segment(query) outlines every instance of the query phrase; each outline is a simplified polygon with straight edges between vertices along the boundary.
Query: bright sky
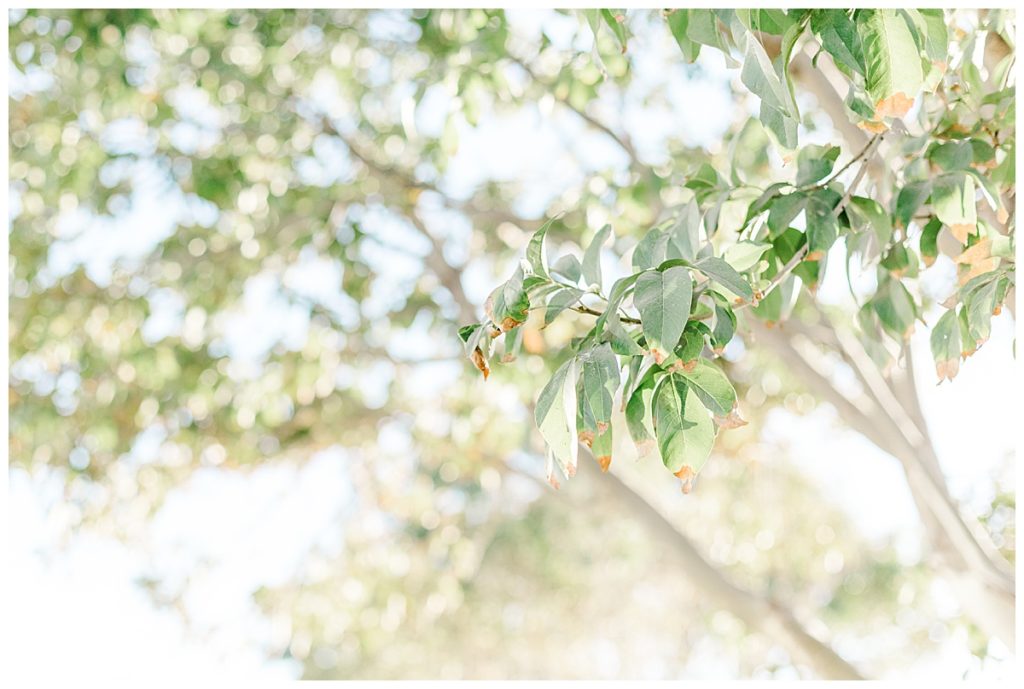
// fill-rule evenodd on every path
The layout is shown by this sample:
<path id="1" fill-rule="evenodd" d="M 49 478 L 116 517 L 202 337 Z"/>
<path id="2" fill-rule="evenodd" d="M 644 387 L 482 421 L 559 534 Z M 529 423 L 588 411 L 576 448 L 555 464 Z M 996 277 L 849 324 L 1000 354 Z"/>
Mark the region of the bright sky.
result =
<path id="1" fill-rule="evenodd" d="M 297 676 L 298 664 L 267 660 L 262 650 L 289 634 L 287 623 L 264 618 L 250 597 L 260 587 L 283 583 L 301 569 L 311 551 L 335 547 L 353 500 L 344 450 L 335 448 L 300 467 L 283 461 L 243 473 L 210 466 L 201 469 L 172 493 L 140 536 L 145 548 L 130 548 L 105 535 L 65 531 L 71 508 L 62 503 L 61 478 L 13 469 L 10 478 L 12 536 L 10 617 L 19 620 L 20 631 L 5 656 L 13 674 L 73 682 L 84 676 L 156 676 L 170 680 L 223 675 L 261 679 Z M 460 150 L 441 184 L 456 196 L 466 195 L 484 178 L 520 181 L 523 190 L 514 209 L 536 218 L 554 196 L 584 183 L 591 171 L 627 162 L 614 144 L 584 127 L 574 115 L 549 103 L 512 114 L 483 118 L 479 126 L 462 130 Z M 1016 402 L 1011 385 L 994 385 L 1012 365 L 1013 320 L 1006 314 L 994 319 L 992 340 L 963 366 L 954 384 L 932 385 L 926 330 L 914 335 L 922 401 L 953 491 L 970 505 L 983 503 L 992 489 L 991 477 L 1012 452 Z M 823 407 L 804 418 L 778 409 L 767 420 L 764 437 L 790 446 L 791 459 L 819 483 L 824 497 L 844 507 L 864 534 L 873 539 L 895 538 L 908 558 L 917 557 L 918 522 L 898 464 L 853 432 L 837 430 L 834 411 Z M 181 223 L 216 227 L 219 211 L 201 199 L 182 193 L 147 159 L 106 169 L 104 185 L 132 178 L 132 202 L 113 217 L 93 218 L 80 211 L 63 215 L 47 266 L 54 281 L 81 264 L 96 283 L 106 284 L 115 263 L 141 260 Z M 636 76 L 625 103 L 604 102 L 601 114 L 628 126 L 644 159 L 656 163 L 666 136 L 681 136 L 688 144 L 714 146 L 731 118 L 730 72 L 715 51 L 703 51 L 701 77 L 687 76 L 669 40 L 653 40 L 636 54 Z M 281 296 L 280 284 L 320 302 L 343 318 L 354 318 L 359 305 L 329 286 L 341 283 L 341 265 L 308 252 L 291 269 L 257 274 L 247 281 L 241 306 L 218 321 L 218 346 L 239 362 L 238 375 L 254 374 L 276 343 L 301 348 L 310 317 Z M 382 312 L 422 270 L 422 262 L 407 254 L 427 251 L 422 239 L 386 210 L 363 208 L 363 227 L 383 240 L 363 243 L 362 257 L 376 269 L 388 267 L 365 308 Z M 186 122 L 174 130 L 174 144 L 186 153 L 217 139 L 222 116 L 202 95 L 179 89 L 171 101 Z M 154 314 L 143 331 L 152 342 L 184 331 L 187 304 L 171 289 L 151 293 Z M 137 581 L 158 572 L 173 586 L 194 570 L 182 604 L 194 627 L 187 631 L 178 612 L 156 606 Z M 104 126 L 101 139 L 109 150 L 152 151 L 154 135 L 137 120 L 125 119 Z M 508 13 L 526 37 L 541 26 L 555 44 L 569 49 L 575 19 L 521 10 Z M 300 171 L 305 179 L 327 185 L 347 175 L 345 151 L 318 145 Z M 435 135 L 451 94 L 432 89 L 414 112 L 417 129 Z M 469 224 L 446 222 L 436 213 L 429 225 L 445 238 L 452 257 L 468 256 Z M 495 281 L 496 267 L 482 260 L 466 267 L 464 284 L 469 295 L 487 295 Z M 952 645 L 939 666 L 933 657 L 909 672 L 921 676 L 967 669 L 972 662 Z M 435 365 L 417 371 L 431 386 L 459 384 L 460 367 Z M 134 462 L 154 461 L 163 435 L 159 428 L 142 435 L 133 452 Z M 387 402 L 380 375 L 350 371 L 375 406 Z M 694 672 L 714 678 L 722 669 L 720 649 L 697 650 Z M 17 75 L 12 67 L 11 94 L 47 88 L 46 74 Z M 826 303 L 846 299 L 846 283 L 834 270 L 819 294 Z M 672 96 L 663 107 L 639 108 L 636 98 L 660 87 Z M 401 448 L 409 436 L 398 426 L 381 441 Z M 54 647 L 62 648 L 62 663 L 51 662 Z M 339 106 L 329 100 L 319 104 L 327 110 Z"/>

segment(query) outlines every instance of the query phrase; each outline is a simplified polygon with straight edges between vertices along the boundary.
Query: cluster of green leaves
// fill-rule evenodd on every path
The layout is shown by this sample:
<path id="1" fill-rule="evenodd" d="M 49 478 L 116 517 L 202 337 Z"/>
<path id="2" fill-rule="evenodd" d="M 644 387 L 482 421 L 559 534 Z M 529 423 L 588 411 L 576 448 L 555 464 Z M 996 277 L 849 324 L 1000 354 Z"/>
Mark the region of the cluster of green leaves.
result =
<path id="1" fill-rule="evenodd" d="M 837 68 L 849 79 L 850 88 L 846 103 L 851 118 L 869 131 L 885 131 L 893 119 L 906 115 L 921 92 L 934 91 L 947 67 L 948 32 L 942 9 L 817 9 L 813 10 L 751 9 L 680 9 L 667 12 L 668 24 L 687 62 L 695 62 L 703 45 L 722 51 L 730 65 L 742 65 L 741 77 L 745 86 L 761 99 L 760 119 L 785 149 L 795 149 L 798 143 L 798 126 L 801 120 L 789 67 L 797 45 L 808 31 L 819 46 L 813 62 L 828 53 Z"/>
<path id="2" fill-rule="evenodd" d="M 496 289 L 488 299 L 488 321 L 464 327 L 460 332 L 470 356 L 486 376 L 493 340 L 504 332 L 506 361 L 515 354 L 521 328 L 532 305 L 543 307 L 545 326 L 569 308 L 599 316 L 588 334 L 572 342 L 571 355 L 558 369 L 542 391 L 535 409 L 536 421 L 548 446 L 548 479 L 557 484 L 553 469 L 556 464 L 567 477 L 575 474 L 580 440 L 589 446 L 605 470 L 612 456 L 614 399 L 619 391 L 629 433 L 643 454 L 655 446 L 667 468 L 687 481 L 697 474 L 711 452 L 717 427 L 737 424 L 735 391 L 725 375 L 709 360 L 734 337 L 736 322 L 734 309 L 755 299 L 749 272 L 772 247 L 768 242 L 738 242 L 726 257 L 717 256 L 707 239 L 698 205 L 693 201 L 670 223 L 652 229 L 636 247 L 632 256 L 633 273 L 615 281 L 606 297 L 599 255 L 612 233 L 609 225 L 598 231 L 581 258 L 569 253 L 549 264 L 544 240 L 552 220 L 533 235 L 523 260 L 511 278 Z M 604 302 L 604 309 L 598 312 L 587 304 Z M 708 346 L 714 354 L 703 354 Z"/>
<path id="3" fill-rule="evenodd" d="M 642 455 L 655 446 L 665 465 L 688 484 L 708 458 L 718 429 L 740 423 L 733 386 L 712 361 L 737 332 L 737 311 L 745 308 L 769 326 L 788 318 L 803 284 L 812 294 L 823 275 L 830 249 L 842 239 L 848 259 L 876 269 L 877 289 L 858 311 L 857 325 L 867 353 L 884 369 L 895 358 L 887 340 L 902 348 L 927 306 L 907 285 L 937 258 L 940 231 L 958 248 L 946 251 L 960 266 L 960 285 L 933 328 L 932 345 L 940 381 L 955 376 L 960 361 L 989 338 L 990 321 L 1014 286 L 1012 225 L 997 226 L 978 215 L 978 193 L 1001 225 L 1010 219 L 1002 198 L 1014 185 L 1013 90 L 999 74 L 992 75 L 1001 88 L 983 85 L 969 59 L 973 38 L 960 45 L 960 68 L 947 74 L 950 38 L 944 13 L 937 10 L 677 10 L 667 13 L 668 24 L 688 61 L 696 60 L 702 46 L 718 47 L 731 62 L 742 51 L 742 82 L 762 100 L 761 123 L 786 148 L 795 147 L 799 117 L 788 65 L 799 40 L 816 40 L 850 82 L 850 118 L 876 134 L 862 151 L 838 169 L 839 146 L 805 145 L 795 154 L 795 178 L 756 188 L 705 163 L 684 182 L 692 197 L 673 218 L 653 227 L 633 247 L 630 274 L 614 282 L 606 297 L 598 258 L 612 228 L 601 228 L 581 259 L 569 254 L 548 265 L 544 241 L 550 222 L 535 234 L 515 274 L 488 298 L 487 320 L 460 330 L 470 359 L 487 375 L 495 339 L 504 334 L 504 362 L 514 359 L 522 338 L 517 331 L 532 309 L 545 309 L 544 325 L 568 309 L 598 317 L 590 331 L 573 341 L 570 354 L 540 394 L 535 417 L 549 449 L 548 474 L 553 484 L 555 464 L 568 477 L 576 471 L 579 440 L 590 446 L 605 469 L 610 461 L 612 402 L 619 390 L 627 428 Z M 902 157 L 893 193 L 858 194 L 856 188 L 886 135 Z M 922 135 L 885 134 L 894 118 L 904 117 L 921 92 L 938 90 L 934 102 L 921 104 Z M 746 206 L 736 234 L 712 243 L 726 202 Z M 625 50 L 627 36 L 616 33 L 625 23 L 614 13 L 587 17 L 596 37 L 604 19 Z M 968 118 L 963 109 L 989 107 L 991 119 Z M 774 61 L 767 56 L 772 36 L 783 36 Z M 857 174 L 845 185 L 840 179 L 849 171 Z"/>

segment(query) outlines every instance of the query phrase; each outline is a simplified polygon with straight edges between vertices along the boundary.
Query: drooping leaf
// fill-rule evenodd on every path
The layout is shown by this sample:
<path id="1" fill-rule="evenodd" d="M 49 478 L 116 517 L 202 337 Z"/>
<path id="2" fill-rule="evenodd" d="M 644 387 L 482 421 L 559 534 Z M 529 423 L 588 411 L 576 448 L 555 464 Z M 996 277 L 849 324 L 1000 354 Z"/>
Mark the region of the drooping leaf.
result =
<path id="1" fill-rule="evenodd" d="M 551 218 L 542 225 L 533 235 L 527 247 L 526 256 L 528 262 L 534 274 L 543 277 L 549 277 L 548 267 L 544 242 L 548 230 L 556 218 Z"/>
<path id="2" fill-rule="evenodd" d="M 808 260 L 822 257 L 831 247 L 838 235 L 837 221 L 834 210 L 841 198 L 838 193 L 828 188 L 821 188 L 808 196 L 805 212 L 806 222 L 806 232 L 808 239 Z"/>
<path id="3" fill-rule="evenodd" d="M 625 409 L 625 414 L 628 431 L 641 457 L 648 455 L 655 446 L 655 436 L 652 413 L 652 401 L 656 384 L 656 367 L 651 365 L 640 379 L 635 388 L 630 394 Z"/>
<path id="4" fill-rule="evenodd" d="M 574 285 L 578 284 L 582 274 L 581 264 L 578 258 L 572 254 L 566 254 L 558 259 L 551 267 L 551 273 L 564 278 Z"/>
<path id="5" fill-rule="evenodd" d="M 803 211 L 807 203 L 808 195 L 802 192 L 797 192 L 778 197 L 771 205 L 767 221 L 772 238 L 786 231 L 795 218 Z"/>
<path id="6" fill-rule="evenodd" d="M 521 264 L 509 280 L 495 289 L 488 298 L 485 304 L 485 311 L 492 322 L 504 332 L 513 329 L 527 320 L 530 303 L 524 284 L 524 273 Z"/>
<path id="7" fill-rule="evenodd" d="M 578 460 L 578 442 L 576 421 L 577 415 L 577 397 L 576 388 L 578 373 L 578 363 L 575 357 L 560 366 L 541 392 L 535 408 L 535 420 L 542 435 L 559 467 L 568 478 L 574 475 Z"/>
<path id="8" fill-rule="evenodd" d="M 759 113 L 759 118 L 764 127 L 774 138 L 775 143 L 786 151 L 793 151 L 798 146 L 798 129 L 799 121 L 774 108 L 762 101 Z"/>
<path id="9" fill-rule="evenodd" d="M 832 171 L 841 149 L 835 146 L 805 145 L 800 151 L 797 157 L 797 174 L 795 183 L 798 187 L 816 183 L 828 176 Z"/>
<path id="10" fill-rule="evenodd" d="M 603 470 L 607 470 L 611 460 L 613 399 L 620 382 L 618 361 L 607 344 L 596 348 L 581 358 L 582 364 L 582 387 L 584 394 L 583 404 L 588 408 L 596 427 L 591 447 Z"/>
<path id="11" fill-rule="evenodd" d="M 917 210 L 928 198 L 931 193 L 931 182 L 925 180 L 910 183 L 901 188 L 897 196 L 894 217 L 897 227 L 908 228 Z"/>
<path id="12" fill-rule="evenodd" d="M 635 272 L 655 268 L 666 260 L 669 240 L 669 233 L 656 229 L 652 229 L 643 236 L 634 249 L 632 256 L 632 266 Z"/>
<path id="13" fill-rule="evenodd" d="M 847 209 L 848 213 L 852 212 L 864 221 L 875 239 L 879 250 L 885 247 L 892 238 L 893 231 L 892 220 L 879 203 L 873 199 L 856 195 L 851 197 Z"/>
<path id="14" fill-rule="evenodd" d="M 695 259 L 702 245 L 701 238 L 701 220 L 700 213 L 697 203 L 692 201 L 683 206 L 678 215 L 676 222 L 668 232 L 669 240 L 666 253 L 668 259 L 679 258 L 691 261 Z"/>
<path id="15" fill-rule="evenodd" d="M 948 226 L 953 234 L 962 244 L 966 244 L 968 235 L 977 233 L 977 221 L 974 180 L 970 175 L 960 172 L 942 175 L 934 181 L 931 193 L 931 200 L 934 213 L 942 222 Z"/>
<path id="16" fill-rule="evenodd" d="M 924 227 L 921 235 L 919 245 L 921 256 L 926 266 L 932 265 L 936 259 L 938 254 L 937 239 L 942 226 L 942 222 L 936 218 L 932 218 Z"/>
<path id="17" fill-rule="evenodd" d="M 620 45 L 622 52 L 625 53 L 627 49 L 627 36 L 625 24 L 625 13 L 621 10 L 612 10 L 605 8 L 601 8 L 600 13 L 606 24 L 610 28 L 612 33 L 616 38 Z"/>
<path id="18" fill-rule="evenodd" d="M 795 120 L 797 116 L 788 94 L 778 74 L 760 42 L 752 34 L 746 33 L 746 40 L 745 53 L 741 75 L 741 81 L 749 90 L 761 99 L 762 103 L 788 118 Z"/>
<path id="19" fill-rule="evenodd" d="M 690 10 L 682 8 L 676 8 L 667 18 L 671 33 L 676 40 L 678 44 L 686 62 L 693 63 L 699 55 L 701 47 L 701 43 L 693 40 L 687 34 Z"/>
<path id="20" fill-rule="evenodd" d="M 726 288 L 726 289 L 748 301 L 753 298 L 753 291 L 748 282 L 725 260 L 713 256 L 709 256 L 698 260 L 692 264 L 694 268 L 702 273 L 711 280 Z"/>
<path id="21" fill-rule="evenodd" d="M 909 111 L 922 85 L 923 76 L 919 52 L 912 33 L 903 15 L 896 9 L 867 9 L 858 11 L 856 18 L 857 27 L 862 43 L 866 69 L 865 87 L 874 108 L 874 121 L 887 117 L 903 117 Z"/>
<path id="22" fill-rule="evenodd" d="M 509 363 L 515 361 L 521 348 L 523 337 L 523 328 L 517 328 L 508 332 L 504 336 L 504 351 L 501 359 L 501 363 Z"/>
<path id="23" fill-rule="evenodd" d="M 970 292 L 964 299 L 964 308 L 967 313 L 967 320 L 972 338 L 978 346 L 987 341 L 991 333 L 991 319 L 998 303 L 999 280 L 991 279 Z"/>
<path id="24" fill-rule="evenodd" d="M 582 264 L 582 275 L 586 286 L 592 286 L 601 287 L 602 277 L 600 259 L 600 255 L 602 247 L 611 232 L 611 225 L 605 225 L 596 233 L 594 239 L 585 251 Z"/>
<path id="25" fill-rule="evenodd" d="M 843 9 L 818 9 L 812 11 L 810 23 L 811 29 L 818 37 L 824 49 L 832 56 L 834 63 L 848 74 L 855 73 L 864 76 L 866 70 L 860 36 L 855 23 L 850 17 L 848 11 Z"/>
<path id="26" fill-rule="evenodd" d="M 676 473 L 688 468 L 695 476 L 707 461 L 714 443 L 715 430 L 710 415 L 690 389 L 683 377 L 677 373 L 670 373 L 660 380 L 655 390 L 652 402 L 653 425 L 663 463 L 671 472 Z"/>
<path id="27" fill-rule="evenodd" d="M 553 294 L 548 301 L 544 319 L 545 326 L 549 325 L 559 315 L 567 308 L 578 302 L 584 291 L 575 288 L 567 287 L 559 287 Z"/>
<path id="28" fill-rule="evenodd" d="M 756 265 L 766 251 L 770 249 L 772 245 L 768 242 L 747 240 L 743 240 L 727 248 L 723 255 L 723 259 L 735 270 L 739 272 L 745 271 Z"/>
<path id="29" fill-rule="evenodd" d="M 737 399 L 736 392 L 729 380 L 717 367 L 703 359 L 698 359 L 696 367 L 690 370 L 682 369 L 677 373 L 688 381 L 690 388 L 708 410 L 717 415 L 728 415 L 736 404 Z"/>
<path id="30" fill-rule="evenodd" d="M 608 303 L 604 311 L 595 324 L 594 330 L 599 334 L 603 331 L 604 325 L 613 314 L 617 314 L 620 306 L 639 277 L 638 272 L 634 274 L 618 279 L 613 285 L 608 298 Z"/>
<path id="31" fill-rule="evenodd" d="M 897 340 L 905 340 L 912 334 L 917 316 L 917 311 L 912 297 L 901 281 L 893 279 L 887 279 L 880 283 L 878 290 L 871 302 L 882 326 Z"/>
<path id="32" fill-rule="evenodd" d="M 712 296 L 714 300 L 714 320 L 711 337 L 713 350 L 720 354 L 728 343 L 734 336 L 736 329 L 737 318 L 730 304 L 723 297 L 712 291 Z"/>
<path id="33" fill-rule="evenodd" d="M 640 314 L 640 318 L 649 349 L 658 363 L 665 360 L 671 352 L 683 331 L 690 314 L 692 294 L 692 284 L 689 270 L 682 266 L 672 266 L 663 271 L 649 270 L 640 274 L 636 281 L 634 296 L 634 303 Z"/>
<path id="34" fill-rule="evenodd" d="M 958 373 L 961 354 L 960 329 L 955 309 L 951 309 L 945 312 L 933 328 L 930 338 L 930 344 L 936 367 L 936 371 L 940 382 L 944 380 L 952 380 Z"/>

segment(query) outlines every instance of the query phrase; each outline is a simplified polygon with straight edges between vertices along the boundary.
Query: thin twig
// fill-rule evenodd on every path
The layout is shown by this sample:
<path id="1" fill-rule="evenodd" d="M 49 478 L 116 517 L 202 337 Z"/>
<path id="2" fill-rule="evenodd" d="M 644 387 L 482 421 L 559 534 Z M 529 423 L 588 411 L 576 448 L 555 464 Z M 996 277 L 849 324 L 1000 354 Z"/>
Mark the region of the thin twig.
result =
<path id="1" fill-rule="evenodd" d="M 833 217 L 838 218 L 842 211 L 849 202 L 855 190 L 866 172 L 868 165 L 866 158 L 871 150 L 876 147 L 883 138 L 883 134 L 876 134 L 858 156 L 853 159 L 850 164 L 859 160 L 864 159 L 859 170 L 840 201 L 833 210 Z M 795 269 L 807 254 L 810 247 L 806 242 L 772 279 L 767 287 L 762 293 L 758 301 L 762 300 L 778 287 L 791 271 Z M 754 305 L 754 302 L 746 302 L 737 306 L 734 310 L 739 310 Z"/>

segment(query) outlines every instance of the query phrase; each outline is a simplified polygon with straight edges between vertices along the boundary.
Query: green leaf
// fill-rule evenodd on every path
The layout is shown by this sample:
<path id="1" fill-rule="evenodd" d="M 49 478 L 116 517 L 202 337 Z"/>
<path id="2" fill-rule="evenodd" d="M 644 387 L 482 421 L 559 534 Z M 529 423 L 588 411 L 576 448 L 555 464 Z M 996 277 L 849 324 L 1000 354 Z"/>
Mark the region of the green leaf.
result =
<path id="1" fill-rule="evenodd" d="M 635 271 L 649 270 L 658 266 L 666 260 L 668 247 L 669 237 L 668 233 L 655 228 L 648 231 L 635 247 L 632 256 L 632 266 Z"/>
<path id="2" fill-rule="evenodd" d="M 625 409 L 627 429 L 641 457 L 645 456 L 655 447 L 655 435 L 651 411 L 654 392 L 656 385 L 656 377 L 657 367 L 652 365 L 647 370 L 629 396 Z"/>
<path id="3" fill-rule="evenodd" d="M 760 98 L 763 104 L 789 118 L 796 120 L 795 108 L 791 105 L 789 96 L 762 45 L 752 34 L 748 33 L 746 37 L 745 55 L 741 72 L 741 81 L 750 91 Z"/>
<path id="4" fill-rule="evenodd" d="M 922 85 L 923 77 L 920 55 L 911 30 L 904 17 L 898 10 L 888 9 L 858 10 L 856 18 L 858 32 L 861 37 L 866 66 L 865 87 L 874 108 L 873 120 L 880 120 L 884 117 L 903 117 L 910 109 Z"/>
<path id="5" fill-rule="evenodd" d="M 676 40 L 678 44 L 686 62 L 693 63 L 699 55 L 701 47 L 700 43 L 690 38 L 687 34 L 689 19 L 689 10 L 679 8 L 672 12 L 668 17 L 668 22 L 671 33 Z"/>
<path id="6" fill-rule="evenodd" d="M 936 366 L 936 370 L 940 383 L 944 380 L 952 380 L 958 373 L 961 354 L 960 329 L 955 309 L 945 312 L 933 328 L 930 338 L 931 349 Z"/>
<path id="7" fill-rule="evenodd" d="M 942 222 L 936 218 L 932 218 L 924 227 L 920 239 L 920 252 L 923 260 L 926 266 L 932 265 L 938 256 L 937 238 L 942 226 Z"/>
<path id="8" fill-rule="evenodd" d="M 834 243 L 838 235 L 837 221 L 834 209 L 841 199 L 839 193 L 827 188 L 817 190 L 808 197 L 807 205 L 805 210 L 806 224 L 806 231 L 808 239 L 808 257 L 820 256 L 826 253 Z"/>
<path id="9" fill-rule="evenodd" d="M 701 227 L 700 211 L 696 202 L 691 201 L 682 207 L 675 223 L 668 234 L 669 240 L 666 253 L 668 259 L 679 258 L 691 261 L 695 259 L 701 247 L 700 231 Z"/>
<path id="10" fill-rule="evenodd" d="M 648 348 L 658 363 L 665 360 L 673 350 L 684 329 L 690 313 L 692 294 L 692 283 L 689 270 L 681 266 L 672 266 L 663 271 L 650 270 L 641 273 L 637 279 L 634 296 L 634 304 L 639 311 L 643 330 L 647 340 Z"/>
<path id="11" fill-rule="evenodd" d="M 808 241 L 808 235 L 794 228 L 790 228 L 773 240 L 774 252 L 781 265 L 785 265 Z M 798 276 L 805 285 L 813 286 L 818 283 L 821 265 L 819 261 L 805 261 L 800 262 L 793 270 L 793 275 Z M 763 277 L 773 277 L 776 273 L 774 268 L 770 273 L 766 273 Z"/>
<path id="12" fill-rule="evenodd" d="M 698 473 L 707 461 L 714 443 L 715 429 L 709 414 L 689 388 L 681 375 L 673 373 L 663 377 L 656 387 L 652 402 L 653 425 L 663 463 L 672 473 L 678 473 L 686 467 L 694 474 Z"/>
<path id="13" fill-rule="evenodd" d="M 613 285 L 608 300 L 606 308 L 595 324 L 595 331 L 598 333 L 602 332 L 604 325 L 612 315 L 617 314 L 619 308 L 622 302 L 639 277 L 639 274 L 633 274 L 619 279 Z"/>
<path id="14" fill-rule="evenodd" d="M 705 275 L 711 280 L 721 285 L 731 292 L 748 301 L 753 300 L 753 290 L 747 281 L 727 262 L 723 259 L 711 256 L 707 256 L 693 263 L 693 267 Z"/>
<path id="15" fill-rule="evenodd" d="M 527 319 L 530 303 L 524 285 L 524 273 L 521 264 L 509 280 L 495 289 L 488 298 L 485 307 L 488 317 L 504 332 L 518 326 Z"/>
<path id="16" fill-rule="evenodd" d="M 577 359 L 572 358 L 561 366 L 541 392 L 535 408 L 535 421 L 552 455 L 565 475 L 571 477 L 575 472 L 578 460 L 577 413 L 577 397 L 576 386 L 579 369 Z"/>
<path id="17" fill-rule="evenodd" d="M 712 11 L 705 9 L 691 9 L 689 13 L 689 19 L 687 29 L 687 36 L 697 43 L 717 48 L 725 53 L 728 52 L 718 28 L 718 20 Z"/>
<path id="18" fill-rule="evenodd" d="M 804 210 L 808 198 L 807 194 L 798 192 L 782 196 L 776 199 L 771 205 L 767 221 L 770 233 L 773 238 L 786 231 L 795 218 Z"/>
<path id="19" fill-rule="evenodd" d="M 799 122 L 795 119 L 768 105 L 762 101 L 759 113 L 759 118 L 765 129 L 772 134 L 777 145 L 787 150 L 791 151 L 798 146 L 798 126 Z"/>
<path id="20" fill-rule="evenodd" d="M 735 13 L 740 22 L 749 30 L 775 35 L 782 35 L 788 29 L 797 22 L 792 15 L 792 10 L 789 15 L 783 9 L 736 9 Z"/>
<path id="21" fill-rule="evenodd" d="M 477 323 L 475 324 L 467 325 L 460 328 L 458 332 L 460 339 L 467 345 L 470 339 L 482 326 L 482 324 Z"/>
<path id="22" fill-rule="evenodd" d="M 561 257 L 555 262 L 551 268 L 551 273 L 558 275 L 565 278 L 573 284 L 578 284 L 582 273 L 580 262 L 578 258 L 571 253 Z"/>
<path id="23" fill-rule="evenodd" d="M 600 14 L 620 44 L 622 52 L 625 53 L 627 46 L 627 39 L 626 28 L 624 24 L 625 16 L 623 11 L 613 11 L 608 9 L 602 8 Z"/>
<path id="24" fill-rule="evenodd" d="M 715 352 L 720 353 L 734 336 L 736 329 L 737 318 L 730 304 L 723 297 L 712 291 L 712 296 L 714 300 L 714 324 L 712 330 L 712 345 Z"/>
<path id="25" fill-rule="evenodd" d="M 519 327 L 509 332 L 504 335 L 504 351 L 501 360 L 502 363 L 508 363 L 513 362 L 517 358 L 522 345 L 523 329 Z"/>
<path id="26" fill-rule="evenodd" d="M 551 218 L 540 227 L 533 235 L 527 247 L 526 256 L 528 262 L 534 274 L 543 277 L 549 277 L 544 241 L 546 233 L 556 218 Z"/>
<path id="27" fill-rule="evenodd" d="M 934 63 L 940 63 L 944 64 L 948 62 L 949 44 L 949 38 L 944 11 L 940 9 L 918 9 L 917 11 L 923 19 L 924 27 L 925 51 L 929 59 Z"/>
<path id="28" fill-rule="evenodd" d="M 991 319 L 998 302 L 998 291 L 999 281 L 993 279 L 974 290 L 964 299 L 964 307 L 967 312 L 967 319 L 972 337 L 979 346 L 990 338 L 991 331 Z"/>
<path id="29" fill-rule="evenodd" d="M 707 163 L 702 163 L 696 174 L 690 176 L 684 186 L 694 191 L 697 200 L 703 203 L 710 193 L 718 189 L 721 181 L 717 173 L 713 167 Z"/>
<path id="30" fill-rule="evenodd" d="M 687 380 L 691 389 L 709 411 L 720 416 L 728 415 L 736 405 L 737 397 L 736 392 L 729 380 L 718 368 L 703 359 L 697 359 L 697 365 L 691 370 L 681 369 L 677 373 Z"/>
<path id="31" fill-rule="evenodd" d="M 625 355 L 641 355 L 646 353 L 644 350 L 622 325 L 617 312 L 613 312 L 607 317 L 605 332 L 612 349 L 616 354 Z"/>
<path id="32" fill-rule="evenodd" d="M 544 324 L 548 325 L 567 308 L 578 302 L 584 291 L 570 287 L 560 287 L 549 299 L 545 313 Z"/>
<path id="33" fill-rule="evenodd" d="M 913 299 L 904 285 L 899 280 L 887 279 L 880 284 L 878 291 L 872 300 L 872 304 L 882 326 L 897 340 L 906 340 L 912 332 L 917 313 Z"/>
<path id="34" fill-rule="evenodd" d="M 908 228 L 918 208 L 924 203 L 931 193 L 931 181 L 916 181 L 908 184 L 901 188 L 897 196 L 894 217 L 897 227 Z"/>
<path id="35" fill-rule="evenodd" d="M 811 29 L 818 37 L 823 47 L 832 57 L 837 67 L 849 74 L 854 72 L 864 77 L 866 70 L 862 46 L 856 25 L 850 17 L 848 11 L 843 9 L 818 9 L 811 12 Z"/>
<path id="36" fill-rule="evenodd" d="M 771 207 L 776 199 L 783 195 L 781 189 L 791 186 L 785 182 L 778 182 L 768 186 L 757 199 L 748 206 L 748 211 L 743 224 L 746 226 L 753 218 Z"/>
<path id="37" fill-rule="evenodd" d="M 677 361 L 683 365 L 687 365 L 697 360 L 704 348 L 705 342 L 705 336 L 710 334 L 710 330 L 700 321 L 689 321 L 684 329 L 680 343 L 673 352 L 674 357 L 665 362 L 665 367 Z"/>
<path id="38" fill-rule="evenodd" d="M 848 214 L 852 213 L 865 222 L 875 238 L 879 249 L 884 248 L 892 238 L 893 230 L 891 218 L 877 201 L 866 197 L 858 196 L 852 196 L 847 207 Z"/>
<path id="39" fill-rule="evenodd" d="M 953 141 L 942 143 L 935 143 L 929 147 L 926 156 L 930 161 L 945 171 L 963 170 L 968 168 L 973 161 L 973 150 L 969 141 Z"/>
<path id="40" fill-rule="evenodd" d="M 974 178 L 966 173 L 953 173 L 940 176 L 934 182 L 931 194 L 931 200 L 934 213 L 953 233 L 962 244 L 966 244 L 967 234 L 977 234 L 977 221 Z"/>
<path id="41" fill-rule="evenodd" d="M 831 173 L 840 152 L 840 147 L 830 146 L 806 145 L 800 151 L 797 158 L 798 169 L 795 184 L 801 186 L 813 184 L 823 179 Z"/>
<path id="42" fill-rule="evenodd" d="M 723 255 L 723 259 L 734 269 L 739 272 L 745 271 L 757 264 L 761 257 L 772 245 L 767 242 L 747 240 L 743 240 L 727 248 Z"/>
<path id="43" fill-rule="evenodd" d="M 594 239 L 585 251 L 582 264 L 582 275 L 586 286 L 595 286 L 600 288 L 602 283 L 602 276 L 600 260 L 600 256 L 601 250 L 611 231 L 611 225 L 604 225 L 595 235 Z"/>
<path id="44" fill-rule="evenodd" d="M 582 357 L 582 384 L 584 395 L 583 403 L 588 408 L 596 426 L 595 433 L 591 447 L 602 468 L 606 468 L 611 459 L 613 398 L 620 384 L 620 375 L 618 362 L 608 345 L 601 345 Z"/>

